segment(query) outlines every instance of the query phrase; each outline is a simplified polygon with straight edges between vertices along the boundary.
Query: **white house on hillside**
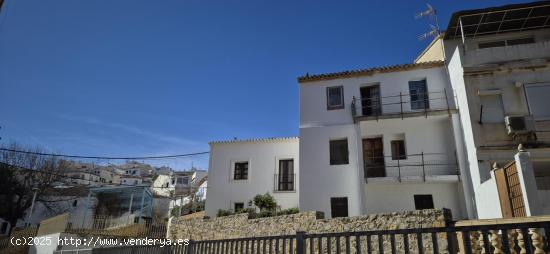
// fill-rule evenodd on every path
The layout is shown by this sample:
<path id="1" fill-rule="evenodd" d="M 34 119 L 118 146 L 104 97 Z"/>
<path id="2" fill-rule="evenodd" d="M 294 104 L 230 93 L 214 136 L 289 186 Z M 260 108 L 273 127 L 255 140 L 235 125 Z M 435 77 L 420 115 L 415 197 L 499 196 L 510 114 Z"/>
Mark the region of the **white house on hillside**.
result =
<path id="1" fill-rule="evenodd" d="M 324 211 L 326 217 L 354 216 L 364 214 L 434 208 L 450 208 L 454 216 L 459 218 L 465 216 L 463 209 L 464 198 L 461 194 L 460 171 L 456 162 L 452 116 L 456 114 L 452 93 L 442 61 L 390 66 L 338 73 L 300 76 L 300 210 Z"/>
<path id="2" fill-rule="evenodd" d="M 299 144 L 298 138 L 293 137 L 289 138 L 274 138 L 246 140 L 223 141 L 210 143 L 210 160 L 208 174 L 208 190 L 206 194 L 206 212 L 208 216 L 216 216 L 219 209 L 236 211 L 245 208 L 253 207 L 252 198 L 258 194 L 269 193 L 273 195 L 281 209 L 298 207 L 299 154 L 298 150 Z"/>

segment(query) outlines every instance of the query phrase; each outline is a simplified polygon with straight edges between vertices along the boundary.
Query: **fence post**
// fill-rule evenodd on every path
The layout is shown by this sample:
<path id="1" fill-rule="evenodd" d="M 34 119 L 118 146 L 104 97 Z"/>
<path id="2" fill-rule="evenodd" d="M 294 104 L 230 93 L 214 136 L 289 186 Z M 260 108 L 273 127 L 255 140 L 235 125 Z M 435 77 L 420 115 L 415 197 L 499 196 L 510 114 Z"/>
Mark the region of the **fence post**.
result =
<path id="1" fill-rule="evenodd" d="M 422 160 L 421 164 L 422 162 L 422 168 L 423 180 L 425 183 L 426 179 L 425 166 L 424 156 L 424 152 L 422 150 L 421 155 Z"/>
<path id="2" fill-rule="evenodd" d="M 193 247 L 194 241 L 191 239 L 190 238 L 186 249 L 186 254 L 192 254 L 193 252 Z"/>
<path id="3" fill-rule="evenodd" d="M 297 231 L 296 234 L 296 254 L 305 254 L 306 252 L 305 238 L 306 232 L 302 231 Z"/>
<path id="4" fill-rule="evenodd" d="M 402 93 L 401 91 L 399 95 L 400 101 L 400 110 L 401 118 L 403 121 L 403 104 L 402 97 Z"/>
<path id="5" fill-rule="evenodd" d="M 401 175 L 400 164 L 400 160 L 399 156 L 401 155 L 398 155 L 397 159 L 398 169 L 399 178 L 398 179 L 400 183 L 401 181 Z"/>

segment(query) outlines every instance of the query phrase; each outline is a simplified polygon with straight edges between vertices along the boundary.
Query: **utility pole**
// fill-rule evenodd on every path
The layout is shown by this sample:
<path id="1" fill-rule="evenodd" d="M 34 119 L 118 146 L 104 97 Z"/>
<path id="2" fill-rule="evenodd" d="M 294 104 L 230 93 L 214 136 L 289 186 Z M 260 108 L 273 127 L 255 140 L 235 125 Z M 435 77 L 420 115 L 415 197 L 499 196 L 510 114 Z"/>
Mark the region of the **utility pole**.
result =
<path id="1" fill-rule="evenodd" d="M 33 211 L 36 198 L 38 188 L 34 187 L 32 189 L 34 193 L 33 194 L 32 202 L 31 205 L 29 213 L 27 218 L 27 222 L 30 226 L 31 222 L 30 222 Z M 0 0 L 1 1 L 3 0 Z"/>

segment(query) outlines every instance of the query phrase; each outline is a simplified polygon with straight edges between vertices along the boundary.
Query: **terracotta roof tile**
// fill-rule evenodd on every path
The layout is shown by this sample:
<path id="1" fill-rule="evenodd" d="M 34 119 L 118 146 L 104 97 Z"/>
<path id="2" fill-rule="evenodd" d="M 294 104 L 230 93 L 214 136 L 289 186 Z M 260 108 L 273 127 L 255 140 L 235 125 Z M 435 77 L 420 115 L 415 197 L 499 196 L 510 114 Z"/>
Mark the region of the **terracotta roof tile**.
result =
<path id="1" fill-rule="evenodd" d="M 307 74 L 298 78 L 298 82 L 301 83 L 316 81 L 325 80 L 329 80 L 341 78 L 348 78 L 360 76 L 371 75 L 377 73 L 384 73 L 417 69 L 436 67 L 443 66 L 443 61 L 429 61 L 431 62 L 413 63 L 403 64 L 387 66 L 375 67 L 371 68 L 338 72 L 321 74 L 315 74 L 313 75 Z"/>

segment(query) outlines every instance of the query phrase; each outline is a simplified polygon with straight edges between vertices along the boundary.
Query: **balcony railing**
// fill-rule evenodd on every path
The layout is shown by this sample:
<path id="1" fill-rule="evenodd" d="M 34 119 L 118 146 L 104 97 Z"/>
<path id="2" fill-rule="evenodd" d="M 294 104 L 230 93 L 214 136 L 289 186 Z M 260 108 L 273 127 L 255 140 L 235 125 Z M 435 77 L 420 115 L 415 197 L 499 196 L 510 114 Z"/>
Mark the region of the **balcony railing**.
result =
<path id="1" fill-rule="evenodd" d="M 398 156 L 390 156 L 368 157 L 364 158 L 364 172 L 366 180 L 374 178 L 396 178 L 399 182 L 410 179 L 426 181 L 427 177 L 438 176 L 447 176 L 451 175 L 458 176 L 459 174 L 458 164 L 455 158 L 446 154 L 440 153 L 422 153 L 418 154 L 410 154 Z"/>
<path id="2" fill-rule="evenodd" d="M 275 174 L 274 177 L 274 191 L 280 192 L 291 191 L 295 191 L 295 183 L 296 175 L 294 174 Z"/>
<path id="3" fill-rule="evenodd" d="M 360 118 L 364 117 L 376 119 L 386 117 L 399 117 L 403 118 L 412 114 L 423 114 L 427 117 L 429 113 L 439 111 L 447 111 L 450 115 L 452 108 L 450 104 L 451 101 L 445 88 L 444 91 L 420 93 L 401 93 L 393 95 L 380 97 L 378 96 L 358 99 L 358 98 L 353 97 L 351 107 L 352 117 L 356 118 Z"/>

